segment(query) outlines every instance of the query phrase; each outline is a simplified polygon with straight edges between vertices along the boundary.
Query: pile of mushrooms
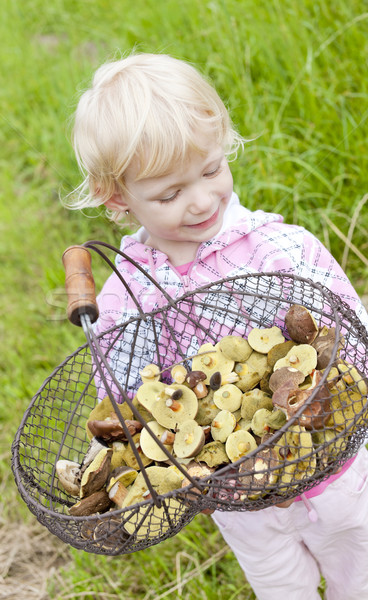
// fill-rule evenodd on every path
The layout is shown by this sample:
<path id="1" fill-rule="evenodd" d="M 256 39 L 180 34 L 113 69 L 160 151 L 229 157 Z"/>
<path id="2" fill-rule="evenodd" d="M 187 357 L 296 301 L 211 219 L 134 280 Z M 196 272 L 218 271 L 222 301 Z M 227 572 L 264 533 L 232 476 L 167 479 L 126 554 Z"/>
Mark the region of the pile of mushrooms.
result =
<path id="1" fill-rule="evenodd" d="M 218 498 L 240 501 L 265 495 L 277 483 L 278 494 L 287 493 L 291 486 L 314 474 L 319 465 L 324 466 L 339 450 L 338 433 L 366 416 L 367 382 L 356 368 L 338 356 L 345 342 L 341 336 L 335 352 L 336 328 L 319 327 L 311 314 L 305 307 L 296 304 L 290 307 L 285 317 L 286 340 L 280 327 L 253 328 L 246 339 L 236 335 L 225 336 L 216 344 L 204 343 L 192 359 L 190 371 L 178 363 L 171 368 L 171 381 L 162 381 L 157 365 L 147 365 L 141 372 L 142 383 L 135 396 L 133 403 L 147 423 L 147 429 L 133 417 L 132 412 L 124 403 L 119 407 L 152 485 L 159 495 L 188 486 L 189 481 L 173 463 L 171 456 L 177 460 L 191 477 L 207 477 L 222 466 L 242 460 L 234 469 L 233 491 L 227 495 L 219 492 Z M 131 506 L 150 498 L 150 493 L 134 453 L 126 437 L 109 399 L 105 398 L 90 414 L 86 430 L 91 443 L 81 465 L 65 460 L 58 460 L 56 471 L 63 490 L 79 499 L 69 510 L 71 515 L 83 516 Z M 298 413 L 298 419 L 269 447 L 263 449 L 248 459 L 244 458 Z M 140 511 L 123 527 L 131 534 L 141 517 Z M 155 516 L 160 522 L 162 509 L 155 507 Z M 323 386 L 321 382 L 326 366 L 330 368 Z M 333 442 L 329 451 L 324 447 L 329 439 Z M 172 510 L 181 512 L 177 501 Z M 318 389 L 311 404 L 308 398 Z M 156 442 L 158 438 L 165 450 Z"/>

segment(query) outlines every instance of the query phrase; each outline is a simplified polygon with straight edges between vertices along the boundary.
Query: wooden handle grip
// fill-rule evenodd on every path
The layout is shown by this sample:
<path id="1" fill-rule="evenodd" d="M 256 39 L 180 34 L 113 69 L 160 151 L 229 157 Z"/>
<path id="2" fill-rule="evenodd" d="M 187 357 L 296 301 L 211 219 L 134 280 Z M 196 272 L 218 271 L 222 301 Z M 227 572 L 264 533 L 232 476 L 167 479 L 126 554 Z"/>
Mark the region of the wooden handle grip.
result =
<path id="1" fill-rule="evenodd" d="M 62 258 L 66 276 L 65 279 L 65 286 L 68 298 L 67 314 L 69 321 L 75 325 L 81 326 L 81 322 L 80 318 L 82 314 L 89 314 L 92 323 L 96 321 L 98 317 L 98 307 L 95 294 L 95 285 L 91 269 L 91 255 L 87 248 L 80 246 L 71 246 L 65 250 Z"/>

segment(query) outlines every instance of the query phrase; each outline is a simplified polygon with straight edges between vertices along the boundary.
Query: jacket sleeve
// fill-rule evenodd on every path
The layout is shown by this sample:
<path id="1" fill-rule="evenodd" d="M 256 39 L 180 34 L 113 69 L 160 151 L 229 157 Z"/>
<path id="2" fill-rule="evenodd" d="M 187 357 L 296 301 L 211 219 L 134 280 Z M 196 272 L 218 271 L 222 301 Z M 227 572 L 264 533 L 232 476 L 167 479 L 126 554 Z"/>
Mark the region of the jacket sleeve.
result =
<path id="1" fill-rule="evenodd" d="M 300 275 L 322 284 L 337 295 L 348 304 L 368 331 L 368 317 L 367 312 L 363 306 L 358 295 L 353 286 L 341 267 L 329 252 L 318 239 L 309 232 L 303 229 L 303 242 L 300 248 Z"/>

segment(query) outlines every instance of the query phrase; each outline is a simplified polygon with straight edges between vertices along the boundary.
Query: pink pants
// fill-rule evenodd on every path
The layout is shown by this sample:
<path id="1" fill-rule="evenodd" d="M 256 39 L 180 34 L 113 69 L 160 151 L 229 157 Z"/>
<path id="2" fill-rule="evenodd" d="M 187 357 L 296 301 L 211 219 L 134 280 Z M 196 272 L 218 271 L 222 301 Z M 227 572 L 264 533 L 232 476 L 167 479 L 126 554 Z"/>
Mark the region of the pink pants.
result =
<path id="1" fill-rule="evenodd" d="M 330 484 L 322 494 L 308 500 L 319 518 L 313 523 L 303 502 L 295 502 L 288 508 L 273 507 L 253 512 L 215 512 L 212 516 L 226 541 L 233 551 L 248 580 L 259 600 L 320 600 L 318 589 L 321 573 L 327 582 L 326 600 L 368 600 L 368 451 L 363 447 L 350 468 L 338 479 Z"/>

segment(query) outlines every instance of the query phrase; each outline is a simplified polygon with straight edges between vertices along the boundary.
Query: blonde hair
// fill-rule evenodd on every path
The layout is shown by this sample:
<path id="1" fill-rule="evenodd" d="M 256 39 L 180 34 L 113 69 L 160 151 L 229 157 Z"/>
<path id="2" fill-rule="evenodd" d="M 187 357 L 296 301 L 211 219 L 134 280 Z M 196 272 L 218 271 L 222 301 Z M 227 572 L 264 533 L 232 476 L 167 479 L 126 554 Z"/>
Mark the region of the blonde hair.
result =
<path id="1" fill-rule="evenodd" d="M 224 148 L 226 156 L 235 155 L 243 140 L 233 127 L 227 110 L 216 91 L 194 67 L 187 63 L 167 55 L 142 53 L 104 64 L 96 71 L 91 86 L 80 98 L 75 115 L 73 134 L 73 146 L 84 181 L 71 196 L 75 198 L 67 203 L 68 208 L 83 208 L 105 204 L 115 192 L 126 193 L 124 174 L 132 163 L 138 168 L 137 179 L 166 175 L 173 166 L 186 159 L 190 151 L 204 152 L 198 145 L 199 132 L 213 132 L 215 142 Z M 121 220 L 122 211 L 109 211 L 110 218 L 115 221 Z"/>

